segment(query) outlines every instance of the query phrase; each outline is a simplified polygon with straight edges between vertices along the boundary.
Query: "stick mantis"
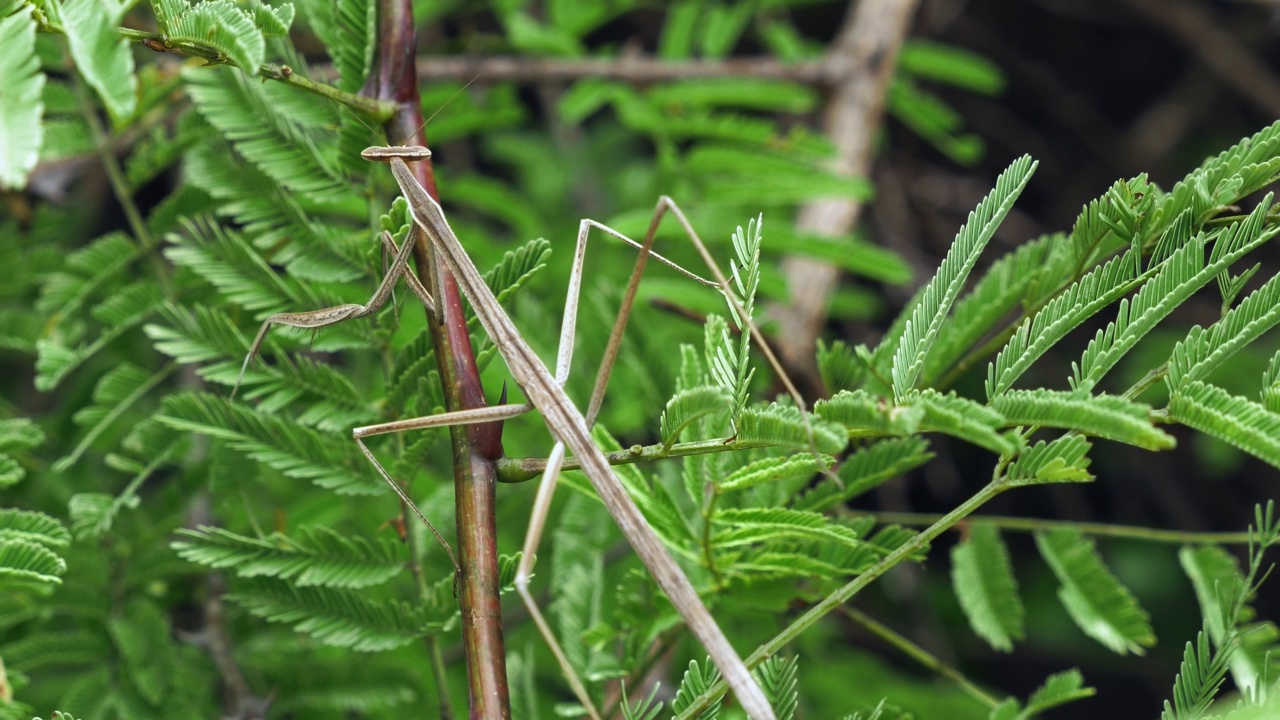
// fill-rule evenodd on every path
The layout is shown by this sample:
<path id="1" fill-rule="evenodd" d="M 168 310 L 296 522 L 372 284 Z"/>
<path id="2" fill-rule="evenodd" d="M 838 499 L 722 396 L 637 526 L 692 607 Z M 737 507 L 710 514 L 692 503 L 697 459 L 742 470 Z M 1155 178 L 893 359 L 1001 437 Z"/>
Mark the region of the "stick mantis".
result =
<path id="1" fill-rule="evenodd" d="M 439 204 L 423 189 L 404 161 L 428 158 L 431 151 L 418 147 L 370 147 L 361 154 L 368 160 L 388 162 L 413 217 L 413 231 L 423 232 L 450 270 L 529 401 L 525 404 L 506 404 L 355 428 L 352 434 L 362 452 L 394 490 L 443 543 L 439 534 L 364 443 L 365 438 L 401 431 L 506 420 L 536 407 L 556 439 L 536 497 L 514 585 L 582 705 L 594 720 L 601 718 L 529 591 L 534 559 L 566 450 L 571 450 L 625 537 L 719 669 L 752 720 L 772 720 L 776 717 L 767 699 L 702 602 L 691 583 L 662 544 L 612 470 L 589 430 L 596 417 L 641 275 L 650 255 L 696 281 L 719 288 L 734 300 L 730 287 L 679 207 L 669 197 L 660 197 L 643 243 L 638 243 L 597 222 L 581 221 L 554 375 L 540 361 L 497 301 L 449 225 Z M 585 416 L 576 408 L 563 389 L 571 364 L 578 298 L 588 232 L 594 227 L 641 250 L 626 291 Z M 370 314 L 384 305 L 398 276 L 404 274 L 413 290 L 434 314 L 437 310 L 430 293 L 406 267 L 412 234 L 400 248 L 385 236 L 383 242 L 394 248 L 394 262 L 374 295 L 366 305 L 347 305 L 306 313 L 279 313 L 266 319 L 241 370 L 241 377 L 272 323 L 312 329 Z M 713 271 L 717 282 L 707 281 L 652 252 L 657 226 L 668 211 L 674 215 Z M 760 342 L 758 330 L 750 328 Z"/>

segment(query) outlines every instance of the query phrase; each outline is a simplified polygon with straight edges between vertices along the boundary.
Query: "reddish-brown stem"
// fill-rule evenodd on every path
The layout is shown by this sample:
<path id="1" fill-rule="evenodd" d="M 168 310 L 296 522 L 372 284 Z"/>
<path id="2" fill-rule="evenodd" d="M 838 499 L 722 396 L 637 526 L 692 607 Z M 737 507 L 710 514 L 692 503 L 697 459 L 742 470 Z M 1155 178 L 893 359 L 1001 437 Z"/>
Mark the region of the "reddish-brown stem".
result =
<path id="1" fill-rule="evenodd" d="M 501 456 L 500 425 L 466 425 L 451 427 L 457 514 L 457 539 L 461 561 L 459 595 L 469 686 L 471 718 L 510 719 L 510 708 L 500 607 L 495 518 L 496 460 Z M 411 0 L 379 0 L 379 50 L 366 90 L 379 99 L 394 101 L 400 109 L 384 127 L 390 144 L 427 146 L 414 61 L 416 52 Z M 439 319 L 427 313 L 447 409 L 451 411 L 484 407 L 486 402 L 474 358 L 458 288 L 451 274 L 438 262 L 424 235 L 420 235 L 415 251 L 415 261 L 420 277 L 433 272 L 437 278 Z M 418 181 L 438 200 L 438 194 L 429 159 L 413 165 Z"/>

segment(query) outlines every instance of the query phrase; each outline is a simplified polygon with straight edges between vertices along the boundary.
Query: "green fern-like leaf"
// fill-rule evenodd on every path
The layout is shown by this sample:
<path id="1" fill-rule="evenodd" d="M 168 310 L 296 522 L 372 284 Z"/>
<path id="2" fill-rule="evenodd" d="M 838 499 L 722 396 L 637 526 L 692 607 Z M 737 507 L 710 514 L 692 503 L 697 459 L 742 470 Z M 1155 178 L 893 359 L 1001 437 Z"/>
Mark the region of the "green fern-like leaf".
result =
<path id="1" fill-rule="evenodd" d="M 852 391 L 858 388 L 866 372 L 866 367 L 847 344 L 842 341 L 835 341 L 829 347 L 824 340 L 818 339 L 816 362 L 825 387 L 829 393 L 834 394 L 844 391 Z"/>
<path id="2" fill-rule="evenodd" d="M 195 46 L 211 48 L 248 73 L 255 73 L 263 61 L 265 49 L 263 33 L 255 24 L 253 16 L 243 10 L 230 0 L 207 0 L 190 7 L 185 0 L 165 0 L 156 4 L 156 14 L 162 30 L 170 43 L 188 43 Z"/>
<path id="3" fill-rule="evenodd" d="M 35 447 L 43 443 L 46 438 L 44 431 L 30 419 L 24 418 L 10 418 L 0 420 L 0 450 L 23 450 Z"/>
<path id="4" fill-rule="evenodd" d="M 11 540 L 20 540 L 53 548 L 64 548 L 70 543 L 71 537 L 62 522 L 51 516 L 39 512 L 8 508 L 0 509 L 0 542 Z"/>
<path id="5" fill-rule="evenodd" d="M 385 485 L 373 472 L 351 441 L 320 433 L 277 416 L 265 414 L 217 396 L 199 393 L 184 393 L 165 397 L 159 421 L 176 429 L 202 433 L 226 440 L 231 446 L 253 459 L 266 463 L 290 477 L 304 478 L 340 494 L 375 495 L 385 491 Z"/>
<path id="6" fill-rule="evenodd" d="M 0 489 L 17 484 L 25 477 L 26 470 L 17 460 L 1 451 L 10 450 L 25 450 L 43 443 L 45 439 L 44 431 L 27 418 L 13 418 L 0 421 Z"/>
<path id="7" fill-rule="evenodd" d="M 926 287 L 917 303 L 903 314 L 911 315 L 894 356 L 892 370 L 895 398 L 902 398 L 914 387 L 936 337 L 977 258 L 1029 180 L 1036 166 L 1028 155 L 1017 160 L 998 178 L 995 189 L 970 214 L 935 276 Z"/>
<path id="8" fill-rule="evenodd" d="M 253 17 L 256 24 L 267 38 L 287 36 L 295 14 L 294 6 L 290 3 L 286 3 L 272 7 L 259 0 L 252 5 Z"/>
<path id="9" fill-rule="evenodd" d="M 148 280 L 140 280 L 104 300 L 93 308 L 92 314 L 105 328 L 99 336 L 89 343 L 82 343 L 73 348 L 63 346 L 55 341 L 38 341 L 37 346 L 37 370 L 36 387 L 44 392 L 55 388 L 72 372 L 104 348 L 112 341 L 128 332 L 148 318 L 159 306 L 163 298 L 162 291 L 158 285 Z"/>
<path id="10" fill-rule="evenodd" d="M 1042 556 L 1060 581 L 1059 597 L 1071 617 L 1085 633 L 1118 654 L 1144 654 L 1144 648 L 1154 645 L 1155 639 L 1147 614 L 1132 595 L 1111 573 L 1095 550 L 1094 543 L 1075 529 L 1062 529 L 1036 535 L 1036 542 Z"/>
<path id="11" fill-rule="evenodd" d="M 63 559 L 43 544 L 20 538 L 2 538 L 0 542 L 0 584 L 16 583 L 29 584 L 61 584 L 61 575 L 66 571 L 66 564 Z"/>
<path id="12" fill-rule="evenodd" d="M 1178 388 L 1172 388 L 1168 411 L 1172 419 L 1229 443 L 1275 467 L 1280 467 L 1280 413 L 1269 411 L 1260 404 L 1232 394 L 1221 388 L 1198 381 L 1191 381 Z"/>
<path id="13" fill-rule="evenodd" d="M 675 697 L 671 704 L 671 711 L 677 715 L 685 711 L 700 696 L 720 680 L 720 673 L 708 659 L 700 664 L 696 661 L 691 661 L 688 668 L 683 676 Z M 721 702 L 716 702 L 691 720 L 717 720 L 721 706 Z"/>
<path id="14" fill-rule="evenodd" d="M 1095 477 L 1087 470 L 1090 460 L 1087 455 L 1091 445 L 1083 435 L 1070 434 L 1048 442 L 1040 441 L 1030 448 L 1024 450 L 1018 458 L 1010 464 L 1006 474 L 1006 481 L 1013 485 L 1068 482 L 1091 482 Z"/>
<path id="15" fill-rule="evenodd" d="M 663 83 L 648 90 L 646 94 L 649 99 L 663 106 L 675 105 L 728 107 L 769 112 L 804 113 L 812 110 L 819 98 L 811 87 L 792 81 L 781 81 L 772 79 L 743 77 L 726 77 L 685 80 Z"/>
<path id="16" fill-rule="evenodd" d="M 551 243 L 543 238 L 537 238 L 522 245 L 514 251 L 507 251 L 494 267 L 484 273 L 485 282 L 500 302 L 504 302 L 547 265 L 547 261 L 551 254 Z"/>
<path id="17" fill-rule="evenodd" d="M 32 17 L 32 8 L 25 4 L 15 8 L 7 3 L 0 13 L 0 76 L 5 78 L 4 88 L 0 92 L 0 188 L 17 189 L 25 186 L 27 174 L 37 163 L 43 139 L 41 117 L 43 113 L 42 92 L 45 82 L 35 50 L 36 25 Z"/>
<path id="18" fill-rule="evenodd" d="M 882 440 L 860 449 L 841 464 L 837 473 L 843 484 L 843 488 L 834 483 L 823 483 L 802 495 L 794 505 L 795 509 L 817 511 L 829 510 L 923 464 L 935 456 L 928 449 L 928 441 L 919 437 Z"/>
<path id="19" fill-rule="evenodd" d="M 1012 454 L 1019 448 L 1020 437 L 1013 434 L 1002 434 L 997 431 L 1005 422 L 1004 416 L 994 409 L 951 393 L 944 395 L 929 388 L 911 396 L 909 400 L 924 411 L 919 427 L 922 432 L 942 432 L 962 439 L 1001 455 Z"/>
<path id="20" fill-rule="evenodd" d="M 806 423 L 799 410 L 793 407 L 773 403 L 763 408 L 746 408 L 737 419 L 737 443 L 781 446 L 799 450 L 808 450 L 816 446 L 818 452 L 833 456 L 839 454 L 849 442 L 844 427 L 813 417 Z"/>
<path id="21" fill-rule="evenodd" d="M 70 316 L 79 311 L 95 293 L 133 260 L 139 249 L 125 233 L 113 232 L 96 239 L 87 246 L 70 254 L 62 270 L 49 274 L 44 280 L 35 308 L 43 314 L 55 314 L 59 316 Z"/>
<path id="22" fill-rule="evenodd" d="M 1196 720 L 1205 716 L 1226 675 L 1231 648 L 1215 653 L 1211 651 L 1208 634 L 1201 630 L 1195 643 L 1188 642 L 1184 652 L 1184 657 L 1174 684 L 1172 705 L 1166 700 L 1160 720 Z"/>
<path id="23" fill-rule="evenodd" d="M 282 184 L 255 165 L 243 162 L 230 148 L 210 141 L 197 146 L 187 154 L 185 168 L 189 183 L 217 201 L 216 211 L 242 225 L 244 233 L 260 246 L 273 248 L 272 260 L 286 266 L 292 279 L 326 282 L 344 282 L 362 277 L 373 268 L 365 261 L 372 243 L 361 236 L 345 234 L 337 224 L 318 222 L 317 215 L 324 211 L 338 212 L 337 202 L 309 204 L 307 211 L 301 206 L 305 199 L 287 191 Z"/>
<path id="24" fill-rule="evenodd" d="M 990 332 L 1002 318 L 1017 309 L 1034 287 L 1046 276 L 1051 277 L 1058 264 L 1052 256 L 1063 252 L 1067 240 L 1061 235 L 1050 235 L 1024 244 L 997 260 L 975 284 L 972 290 L 956 302 L 952 316 L 940 327 L 933 351 L 929 354 L 922 377 L 925 386 L 931 386 L 946 369 Z"/>
<path id="25" fill-rule="evenodd" d="M 322 37 L 339 73 L 338 87 L 349 92 L 357 92 L 363 83 L 370 65 L 376 30 L 375 4 L 367 0 L 339 0 L 339 2 L 326 4 L 332 7 L 332 15 L 323 22 L 312 23 L 318 33 Z"/>
<path id="26" fill-rule="evenodd" d="M 356 589 L 379 585 L 398 575 L 405 567 L 396 547 L 388 539 L 375 543 L 358 536 L 347 538 L 324 526 L 302 528 L 292 537 L 277 533 L 262 539 L 243 536 L 224 529 L 203 526 L 195 530 L 178 530 L 183 539 L 172 544 L 173 549 L 184 559 L 216 568 L 234 568 L 239 577 L 267 576 L 288 580 L 300 587 L 315 586 Z"/>
<path id="27" fill-rule="evenodd" d="M 1280 227 L 1266 228 L 1266 217 L 1273 198 L 1269 194 L 1248 218 L 1234 225 L 1218 235 L 1207 264 L 1204 255 L 1203 241 L 1194 240 L 1175 252 L 1150 281 L 1144 284 L 1130 303 L 1122 299 L 1116 318 L 1090 342 L 1073 377 L 1073 387 L 1088 390 L 1160 321 L 1195 292 L 1248 252 L 1280 232 Z"/>
<path id="28" fill-rule="evenodd" d="M 1029 319 L 1021 324 L 989 367 L 986 391 L 989 399 L 1007 391 L 1034 362 L 1078 325 L 1131 290 L 1135 283 L 1137 260 L 1135 255 L 1129 253 L 1110 261 L 1087 274 Z"/>
<path id="29" fill-rule="evenodd" d="M 782 482 L 790 479 L 813 476 L 834 463 L 834 458 L 829 456 L 817 457 L 811 454 L 797 453 L 792 455 L 763 458 L 736 469 L 718 485 L 720 492 L 728 492 L 744 490 L 761 484 Z"/>
<path id="30" fill-rule="evenodd" d="M 326 307 L 342 304 L 338 296 L 313 290 L 309 284 L 283 277 L 265 262 L 241 234 L 221 227 L 207 218 L 198 218 L 193 221 L 183 221 L 183 233 L 169 235 L 171 246 L 164 252 L 173 262 L 191 269 L 218 289 L 229 301 L 255 311 L 276 311 Z M 344 323 L 328 329 L 317 338 L 317 347 L 329 349 L 367 343 L 368 337 L 362 338 L 358 331 L 366 326 L 361 323 Z"/>
<path id="31" fill-rule="evenodd" d="M 1062 428 L 1133 445 L 1151 450 L 1161 450 L 1173 448 L 1176 443 L 1174 438 L 1153 425 L 1150 418 L 1151 407 L 1115 396 L 1105 395 L 1089 395 L 1039 389 L 1026 391 L 1016 390 L 995 396 L 991 406 L 1003 414 L 1010 425 L 1018 425 Z"/>
<path id="32" fill-rule="evenodd" d="M 1206 330 L 1198 326 L 1193 327 L 1185 339 L 1176 345 L 1168 364 L 1170 381 L 1175 387 L 1186 381 L 1203 380 L 1225 360 L 1275 326 L 1280 320 L 1280 275 L 1276 275 L 1233 308 L 1219 321 Z"/>
<path id="33" fill-rule="evenodd" d="M 1201 223 L 1211 214 L 1272 183 L 1280 172 L 1280 123 L 1273 124 L 1206 161 L 1175 186 L 1162 200 L 1159 210 L 1165 217 L 1173 217 L 1190 208 L 1195 225 Z"/>
<path id="34" fill-rule="evenodd" d="M 987 95 L 998 95 L 1004 86 L 1004 76 L 1000 66 L 982 56 L 962 48 L 935 42 L 913 39 L 904 43 L 899 58 L 899 69 L 921 78 Z"/>
<path id="35" fill-rule="evenodd" d="M 1226 648 L 1231 654 L 1228 663 L 1235 685 L 1246 693 L 1255 691 L 1261 683 L 1266 682 L 1269 662 L 1268 655 L 1275 650 L 1274 631 L 1260 626 L 1237 628 L 1238 621 L 1253 615 L 1253 610 L 1238 599 L 1245 590 L 1245 580 L 1234 556 L 1216 545 L 1184 546 L 1179 552 L 1179 562 L 1192 583 L 1204 620 L 1204 629 L 1220 653 Z"/>
<path id="36" fill-rule="evenodd" d="M 679 391 L 669 400 L 660 420 L 661 435 L 664 451 L 668 450 L 679 439 L 682 432 L 700 419 L 721 413 L 730 408 L 733 400 L 730 390 L 720 385 L 704 385 Z"/>
<path id="37" fill-rule="evenodd" d="M 153 602 L 143 599 L 132 599 L 125 607 L 121 615 L 112 618 L 108 621 L 107 628 L 133 685 L 150 705 L 159 705 L 165 698 L 170 688 L 174 662 L 172 647 L 169 642 L 170 628 L 164 611 Z"/>
<path id="38" fill-rule="evenodd" d="M 1079 670 L 1074 668 L 1051 675 L 1028 699 L 1027 706 L 1024 712 L 1024 717 L 1032 717 L 1056 707 L 1095 695 L 1096 689 L 1084 685 L 1084 679 Z"/>
<path id="39" fill-rule="evenodd" d="M 952 552 L 952 579 L 953 589 L 974 631 L 996 650 L 1007 652 L 1012 650 L 1013 642 L 1024 638 L 1024 610 L 1018 591 L 1007 549 L 995 526 L 980 522 L 972 525 L 964 542 L 956 546 Z"/>
<path id="40" fill-rule="evenodd" d="M 52 467 L 55 472 L 62 472 L 74 465 L 97 438 L 116 423 L 138 401 L 172 373 L 176 369 L 176 365 L 169 365 L 154 373 L 149 373 L 128 362 L 116 366 L 100 379 L 94 391 L 94 404 L 77 411 L 74 418 L 77 423 L 92 426 L 72 452 L 55 462 Z"/>
<path id="41" fill-rule="evenodd" d="M 859 552 L 854 561 L 836 564 L 802 552 L 760 552 L 735 560 L 731 566 L 720 570 L 727 576 L 741 576 L 753 579 L 816 578 L 827 580 L 863 572 L 872 565 L 877 557 L 869 547 L 858 549 L 848 545 L 838 547 Z"/>
<path id="42" fill-rule="evenodd" d="M 134 461 L 126 461 L 119 455 L 109 455 L 106 462 L 116 469 L 136 474 L 116 497 L 100 493 L 76 493 L 68 500 L 68 509 L 72 522 L 73 533 L 78 539 L 99 538 L 110 530 L 117 516 L 126 509 L 131 510 L 137 508 L 142 501 L 137 492 L 149 477 L 168 462 L 178 442 L 179 432 L 162 427 L 152 417 L 135 426 L 135 431 L 125 439 L 122 445 L 149 460 L 145 463 Z"/>
<path id="43" fill-rule="evenodd" d="M 68 0 L 61 5 L 61 14 L 69 48 L 78 70 L 83 76 L 87 84 L 93 87 L 114 119 L 121 120 L 133 115 L 137 97 L 137 79 L 134 73 L 133 54 L 125 38 L 117 31 L 127 6 L 115 0 Z"/>
<path id="44" fill-rule="evenodd" d="M 829 399 L 817 401 L 813 412 L 824 420 L 845 427 L 851 438 L 867 435 L 910 435 L 918 432 L 924 416 L 924 407 L 909 401 L 897 405 L 863 390 L 841 391 Z"/>
<path id="45" fill-rule="evenodd" d="M 289 623 L 299 632 L 306 633 L 325 645 L 348 648 L 360 652 L 378 652 L 403 647 L 427 633 L 438 631 L 447 622 L 447 618 L 430 618 L 421 610 L 405 602 L 373 600 L 356 591 L 315 586 L 299 587 L 277 579 L 260 577 L 239 582 L 226 597 L 267 621 Z"/>
<path id="46" fill-rule="evenodd" d="M 719 548 L 785 539 L 814 539 L 822 541 L 858 545 L 863 542 L 858 533 L 846 527 L 832 523 L 823 515 L 819 513 L 778 508 L 719 509 L 714 518 L 717 523 L 731 528 L 715 534 L 714 542 Z"/>
<path id="47" fill-rule="evenodd" d="M 763 196 L 778 204 L 799 202 L 816 197 L 845 197 L 865 200 L 871 196 L 871 186 L 865 179 L 840 176 L 821 167 L 815 162 L 760 146 L 745 148 L 734 145 L 707 142 L 698 144 L 685 158 L 683 171 L 701 179 L 705 196 L 727 206 L 739 206 L 758 202 Z M 637 125 L 642 130 L 651 129 L 652 122 Z"/>
<path id="48" fill-rule="evenodd" d="M 657 694 L 660 689 L 659 685 L 655 683 L 650 693 L 647 697 L 633 703 L 627 696 L 625 684 L 623 682 L 622 693 L 622 700 L 619 707 L 623 720 L 656 720 L 661 712 L 663 703 L 657 700 Z"/>
<path id="49" fill-rule="evenodd" d="M 767 659 L 754 673 L 760 684 L 761 689 L 773 707 L 778 720 L 792 720 L 798 707 L 797 675 L 799 659 L 794 656 L 787 658 L 775 655 Z"/>
<path id="50" fill-rule="evenodd" d="M 294 358 L 281 353 L 272 364 L 261 362 L 252 364 L 241 387 L 247 388 L 244 397 L 255 400 L 261 410 L 276 411 L 300 402 L 306 407 L 296 419 L 301 424 L 329 432 L 344 432 L 355 426 L 369 423 L 375 416 L 348 377 L 335 367 L 315 361 L 305 356 Z M 169 326 L 147 325 L 145 330 L 157 349 L 182 363 L 193 363 L 216 359 L 223 361 L 203 367 L 197 372 L 201 377 L 231 387 L 239 376 L 242 359 L 248 348 L 243 338 L 228 316 L 219 308 L 197 307 L 192 310 L 170 305 L 161 308 L 161 313 L 169 322 Z"/>
<path id="51" fill-rule="evenodd" d="M 73 631 L 32 633 L 3 646 L 5 662 L 7 667 L 29 672 L 46 667 L 66 667 L 89 666 L 101 662 L 108 652 L 104 635 L 99 632 L 86 630 L 71 630 Z"/>
<path id="52" fill-rule="evenodd" d="M 317 201 L 336 200 L 349 191 L 346 185 L 331 168 L 300 121 L 308 118 L 289 117 L 271 110 L 272 96 L 257 83 L 238 73 L 222 70 L 212 71 L 189 71 L 183 75 L 189 93 L 203 116 L 227 138 L 233 142 L 238 152 L 268 175 L 279 185 Z M 195 7 L 203 7 L 216 4 L 221 0 L 214 0 Z M 328 120 L 327 116 L 309 121 L 320 122 Z"/>

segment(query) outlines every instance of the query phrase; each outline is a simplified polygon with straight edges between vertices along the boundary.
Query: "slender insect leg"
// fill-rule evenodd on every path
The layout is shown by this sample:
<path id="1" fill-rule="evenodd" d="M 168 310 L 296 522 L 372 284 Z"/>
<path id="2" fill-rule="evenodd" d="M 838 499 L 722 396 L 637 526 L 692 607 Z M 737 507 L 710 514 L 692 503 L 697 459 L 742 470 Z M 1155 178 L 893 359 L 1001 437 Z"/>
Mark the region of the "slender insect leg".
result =
<path id="1" fill-rule="evenodd" d="M 414 225 L 402 246 L 397 247 L 392 265 L 371 297 L 364 305 L 346 304 L 312 311 L 275 313 L 265 319 L 246 356 L 231 394 L 234 397 L 252 360 L 256 357 L 272 325 L 284 325 L 299 328 L 315 330 L 376 312 L 385 305 L 397 280 L 402 276 L 408 277 L 411 289 L 433 310 L 434 306 L 429 295 L 408 267 L 407 262 L 415 244 L 418 228 Z M 395 242 L 387 237 L 383 237 L 383 243 L 395 248 Z"/>
<path id="2" fill-rule="evenodd" d="M 529 589 L 533 567 L 565 454 L 564 444 L 557 441 L 550 455 L 535 498 L 521 558 L 515 578 L 515 587 L 536 625 L 560 666 L 574 693 L 593 720 L 601 717 L 576 671 L 570 664 L 567 657 L 536 603 Z M 647 250 L 641 254 L 646 260 L 649 255 L 697 282 L 714 287 L 714 283 L 685 270 L 678 265 L 606 226 L 591 220 L 581 220 L 568 288 L 555 369 L 555 381 L 563 386 L 570 373 L 586 248 L 590 230 L 594 227 L 637 248 Z M 602 366 L 601 373 L 607 376 L 617 352 L 616 334 L 620 339 L 621 331 L 619 326 L 611 336 L 606 357 L 606 366 Z M 628 312 L 635 293 L 634 287 L 629 287 L 623 312 Z M 593 396 L 593 404 L 587 422 L 592 425 L 599 404 Z M 646 244 L 653 244 L 650 236 Z"/>
<path id="3" fill-rule="evenodd" d="M 356 428 L 352 431 L 354 439 L 361 451 L 399 498 L 403 504 L 410 508 L 448 553 L 456 571 L 462 572 L 450 545 L 419 509 L 401 486 L 390 475 L 365 443 L 365 438 L 386 434 L 416 430 L 501 421 L 517 416 L 529 410 L 530 406 L 526 404 L 505 404 L 473 409 L 442 413 L 435 415 L 400 420 Z"/>
<path id="4" fill-rule="evenodd" d="M 568 659 L 549 624 L 541 612 L 529 588 L 536 552 L 555 490 L 565 454 L 565 445 L 561 442 L 556 442 L 548 459 L 548 463 L 538 487 L 521 557 L 517 567 L 514 583 L 517 592 L 560 667 L 573 692 L 592 720 L 601 720 L 601 716 L 580 678 Z"/>
<path id="5" fill-rule="evenodd" d="M 650 256 L 698 283 L 718 289 L 737 306 L 739 317 L 747 317 L 739 301 L 733 294 L 728 281 L 683 213 L 671 198 L 664 196 L 659 199 L 643 242 L 637 242 L 602 223 L 584 218 L 580 224 L 567 294 L 555 372 L 556 381 L 562 385 L 567 381 L 571 366 L 587 242 L 593 228 L 640 250 L 607 343 L 585 416 L 588 426 L 594 425 L 643 274 Z M 583 685 L 537 606 L 528 588 L 533 566 L 564 457 L 564 444 L 557 441 L 550 455 L 537 493 L 515 582 L 517 590 L 575 693 L 593 719 L 599 716 Z M 660 222 L 668 212 L 673 214 L 716 278 L 709 280 L 687 270 L 670 260 L 654 252 L 652 248 Z M 787 387 L 799 399 L 798 393 L 774 356 L 758 329 L 752 323 L 749 331 Z"/>

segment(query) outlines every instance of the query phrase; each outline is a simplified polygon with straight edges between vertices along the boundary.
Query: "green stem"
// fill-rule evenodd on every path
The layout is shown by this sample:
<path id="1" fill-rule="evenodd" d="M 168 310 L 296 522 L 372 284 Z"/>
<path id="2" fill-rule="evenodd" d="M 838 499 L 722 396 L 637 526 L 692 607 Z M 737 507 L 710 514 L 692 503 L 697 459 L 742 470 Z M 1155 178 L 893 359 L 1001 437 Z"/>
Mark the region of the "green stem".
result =
<path id="1" fill-rule="evenodd" d="M 667 449 L 661 443 L 648 446 L 635 445 L 623 450 L 604 453 L 610 465 L 625 465 L 671 458 L 776 446 L 766 442 L 735 442 L 729 437 L 675 444 Z M 499 482 L 517 483 L 540 477 L 546 469 L 546 458 L 516 458 L 504 457 L 497 462 Z M 580 464 L 576 458 L 568 457 L 562 466 L 563 470 L 580 469 Z"/>
<path id="2" fill-rule="evenodd" d="M 73 75 L 73 85 L 76 90 L 76 96 L 89 131 L 93 138 L 93 147 L 102 162 L 102 169 L 106 170 L 106 178 L 111 184 L 111 192 L 115 193 L 115 198 L 124 212 L 124 216 L 143 250 L 151 250 L 155 243 L 151 236 L 151 230 L 143 220 L 137 205 L 133 205 L 133 196 L 128 183 L 112 150 L 110 139 L 93 105 L 93 100 L 78 73 Z M 160 281 L 168 285 L 168 280 L 163 273 L 159 273 Z"/>
<path id="3" fill-rule="evenodd" d="M 396 113 L 396 104 L 347 92 L 328 84 L 317 82 L 294 72 L 288 65 L 268 63 L 260 66 L 255 71 L 259 76 L 319 95 L 344 106 L 359 114 L 372 123 L 383 124 Z M 171 41 L 164 34 L 127 28 L 119 28 L 122 36 L 155 51 L 166 52 L 203 59 L 209 64 L 219 64 L 239 67 L 217 50 L 196 43 Z"/>
<path id="4" fill-rule="evenodd" d="M 1000 493 L 1009 486 L 1000 481 L 1005 464 L 1001 463 L 996 469 L 994 479 L 980 491 L 932 525 L 896 549 L 871 568 L 831 594 L 810 609 L 781 632 L 750 655 L 745 661 L 748 668 L 755 668 L 771 656 L 779 652 L 804 631 L 835 610 L 895 566 L 924 550 L 930 542 Z M 678 716 L 678 720 L 685 720 L 696 717 L 725 693 L 727 688 L 722 679 L 702 694 Z"/>
<path id="5" fill-rule="evenodd" d="M 963 692 L 990 709 L 996 708 L 1002 701 L 983 690 L 957 670 L 909 639 L 857 609 L 849 607 L 843 609 L 842 613 L 928 669 L 956 683 Z"/>
<path id="6" fill-rule="evenodd" d="M 1030 532 L 1049 531 L 1060 528 L 1071 528 L 1089 536 L 1131 539 L 1157 543 L 1180 544 L 1223 544 L 1236 545 L 1248 543 L 1248 532 L 1202 532 L 1182 531 L 1099 523 L 1085 523 L 1070 521 L 1002 516 L 975 516 L 965 521 L 988 523 L 1001 529 L 1016 532 Z M 897 512 L 869 513 L 880 523 L 908 526 L 930 526 L 942 517 L 934 514 Z"/>
<path id="7" fill-rule="evenodd" d="M 434 634 L 429 634 L 426 639 L 432 675 L 439 692 L 439 720 L 453 720 L 456 716 L 448 690 L 447 678 L 445 672 L 445 664 L 438 637 Z"/>
<path id="8" fill-rule="evenodd" d="M 711 487 L 711 493 L 701 515 L 703 519 L 701 537 L 701 542 L 704 566 L 711 572 L 717 590 L 723 586 L 723 579 L 716 566 L 712 540 L 714 509 L 719 497 L 719 488 L 718 484 L 713 483 Z"/>

